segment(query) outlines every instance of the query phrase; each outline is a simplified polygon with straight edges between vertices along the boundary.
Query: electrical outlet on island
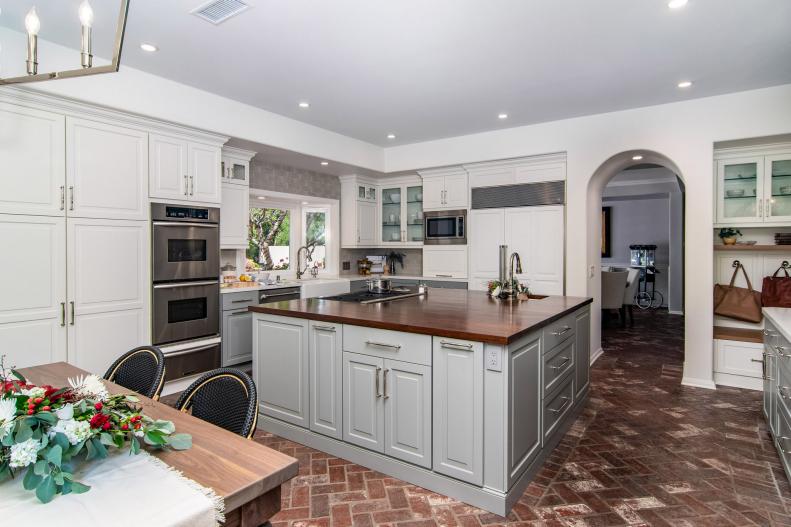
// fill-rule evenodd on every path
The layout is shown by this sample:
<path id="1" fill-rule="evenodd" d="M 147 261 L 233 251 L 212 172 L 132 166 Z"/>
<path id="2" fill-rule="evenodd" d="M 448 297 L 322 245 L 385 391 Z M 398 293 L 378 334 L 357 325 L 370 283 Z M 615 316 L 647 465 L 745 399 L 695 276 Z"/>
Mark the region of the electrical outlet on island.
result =
<path id="1" fill-rule="evenodd" d="M 501 349 L 494 347 L 487 347 L 485 355 L 485 366 L 487 370 L 494 371 L 502 371 L 501 360 Z"/>

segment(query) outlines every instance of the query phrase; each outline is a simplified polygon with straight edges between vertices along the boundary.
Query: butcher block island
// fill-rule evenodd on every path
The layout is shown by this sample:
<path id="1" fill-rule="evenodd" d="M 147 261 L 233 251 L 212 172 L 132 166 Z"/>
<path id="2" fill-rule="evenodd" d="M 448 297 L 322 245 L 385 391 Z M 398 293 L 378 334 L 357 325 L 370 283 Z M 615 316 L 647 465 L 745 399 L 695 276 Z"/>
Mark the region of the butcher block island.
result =
<path id="1" fill-rule="evenodd" d="M 493 299 L 481 292 L 433 289 L 426 295 L 370 304 L 316 298 L 269 303 L 253 307 L 254 374 L 260 400 L 259 428 L 501 515 L 506 515 L 586 403 L 590 381 L 590 299 L 554 296 L 523 301 Z"/>

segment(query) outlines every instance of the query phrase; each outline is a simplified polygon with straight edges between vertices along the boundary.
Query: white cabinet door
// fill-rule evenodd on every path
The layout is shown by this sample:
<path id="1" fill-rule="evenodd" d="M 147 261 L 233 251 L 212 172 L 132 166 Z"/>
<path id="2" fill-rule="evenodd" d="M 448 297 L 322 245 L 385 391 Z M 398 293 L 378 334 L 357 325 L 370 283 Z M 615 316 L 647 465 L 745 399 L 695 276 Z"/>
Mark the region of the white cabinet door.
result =
<path id="1" fill-rule="evenodd" d="M 444 207 L 448 209 L 466 209 L 468 205 L 468 178 L 465 172 L 464 174 L 452 175 L 445 176 L 445 196 Z"/>
<path id="2" fill-rule="evenodd" d="M 149 312 L 150 299 L 149 240 L 149 225 L 145 222 L 120 220 L 70 219 L 67 224 L 67 273 L 69 333 L 69 362 L 79 367 L 101 375 L 117 357 L 135 347 L 151 343 Z"/>
<path id="3" fill-rule="evenodd" d="M 47 215 L 64 215 L 62 196 L 65 192 L 65 121 L 64 116 L 0 102 L 0 213 Z"/>
<path id="4" fill-rule="evenodd" d="M 358 245 L 368 247 L 377 245 L 377 207 L 376 203 L 362 202 L 357 202 L 358 241 Z"/>
<path id="5" fill-rule="evenodd" d="M 433 345 L 433 471 L 480 486 L 483 480 L 483 344 L 434 337 Z"/>
<path id="6" fill-rule="evenodd" d="M 187 142 L 183 139 L 165 135 L 151 133 L 149 137 L 149 193 L 151 198 L 172 199 L 187 199 L 189 190 L 188 171 Z"/>
<path id="7" fill-rule="evenodd" d="M 431 367 L 386 359 L 384 364 L 382 392 L 385 403 L 385 453 L 390 456 L 425 467 L 431 468 L 431 440 L 432 436 L 431 423 L 432 394 L 431 389 Z"/>
<path id="8" fill-rule="evenodd" d="M 223 156 L 222 161 L 222 177 L 224 182 L 240 185 L 249 186 L 250 176 L 250 165 L 248 161 L 229 156 Z"/>
<path id="9" fill-rule="evenodd" d="M 343 441 L 384 453 L 384 425 L 385 427 L 381 379 L 384 361 L 380 358 L 348 352 L 343 352 Z"/>
<path id="10" fill-rule="evenodd" d="M 717 162 L 717 223 L 728 223 L 732 225 L 741 225 L 755 223 L 761 223 L 765 221 L 765 194 L 770 194 L 764 190 L 764 161 L 762 157 L 748 157 L 737 159 L 721 160 Z"/>
<path id="11" fill-rule="evenodd" d="M 764 175 L 765 181 L 764 187 L 765 203 L 765 217 L 767 222 L 780 222 L 787 223 L 791 222 L 791 151 L 783 154 L 774 155 L 765 157 Z"/>
<path id="12" fill-rule="evenodd" d="M 504 209 L 484 209 L 471 211 L 468 224 L 470 253 L 470 276 L 493 279 L 499 277 L 499 246 L 505 243 L 504 232 Z"/>
<path id="13" fill-rule="evenodd" d="M 222 200 L 220 219 L 220 249 L 246 249 L 248 244 L 249 204 L 249 189 L 245 185 L 223 183 Z"/>
<path id="14" fill-rule="evenodd" d="M 310 429 L 315 432 L 323 434 L 341 440 L 343 435 L 342 420 L 343 394 L 342 387 L 343 371 L 341 339 L 342 335 L 342 325 L 310 321 L 309 325 L 310 365 L 310 398 Z"/>
<path id="15" fill-rule="evenodd" d="M 564 253 L 564 206 L 541 206 L 510 209 L 505 210 L 505 242 L 509 247 L 509 253 L 516 251 L 520 254 L 524 273 L 517 276 L 528 281 L 531 292 L 539 294 L 563 295 Z"/>
<path id="16" fill-rule="evenodd" d="M 467 258 L 468 254 L 466 245 L 450 245 L 448 246 L 432 246 L 423 248 L 423 275 L 426 277 L 467 278 Z"/>
<path id="17" fill-rule="evenodd" d="M 222 345 L 222 362 L 223 366 L 230 366 L 246 362 L 252 360 L 252 312 L 245 309 L 229 311 L 223 312 Z"/>
<path id="18" fill-rule="evenodd" d="M 266 355 L 267 359 L 257 361 L 257 369 L 256 382 L 262 413 L 305 428 L 309 426 L 309 360 L 308 321 L 283 317 L 259 318 L 254 319 L 254 333 L 253 342 L 255 354 Z"/>
<path id="19" fill-rule="evenodd" d="M 436 177 L 423 177 L 423 206 L 425 210 L 436 209 L 440 209 L 444 207 L 445 180 L 444 176 L 440 176 Z"/>
<path id="20" fill-rule="evenodd" d="M 221 148 L 216 146 L 193 143 L 189 143 L 188 148 L 188 170 L 190 178 L 189 191 L 191 200 L 208 203 L 221 204 Z"/>
<path id="21" fill-rule="evenodd" d="M 65 218 L 41 216 L 1 215 L 0 220 L 0 247 L 4 247 L 4 255 L 0 260 L 0 347 L 0 353 L 7 355 L 6 366 L 24 367 L 66 360 L 66 280 L 65 263 L 66 253 Z"/>
<path id="22" fill-rule="evenodd" d="M 83 119 L 68 117 L 66 122 L 67 128 L 67 144 L 66 153 L 67 165 L 68 215 L 72 217 L 144 220 L 148 218 L 148 134 L 140 131 Z"/>

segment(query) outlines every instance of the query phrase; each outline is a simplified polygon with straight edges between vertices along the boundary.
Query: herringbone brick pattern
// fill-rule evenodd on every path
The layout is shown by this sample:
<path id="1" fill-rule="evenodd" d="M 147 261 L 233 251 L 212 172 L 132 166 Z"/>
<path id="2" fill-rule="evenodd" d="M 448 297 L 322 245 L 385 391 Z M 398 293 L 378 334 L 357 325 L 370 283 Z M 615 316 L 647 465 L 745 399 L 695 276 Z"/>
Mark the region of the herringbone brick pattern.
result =
<path id="1" fill-rule="evenodd" d="M 791 525 L 791 490 L 761 418 L 761 393 L 727 388 L 712 391 L 681 386 L 683 319 L 661 312 L 637 314 L 634 329 L 605 329 L 604 342 L 606 352 L 593 368 L 591 397 L 587 408 L 553 453 L 508 517 L 504 518 L 270 434 L 258 432 L 255 440 L 300 459 L 300 475 L 283 486 L 282 511 L 272 519 L 274 527 L 345 526 L 429 527 L 496 527 L 500 525 L 578 527 L 619 526 L 714 526 Z"/>

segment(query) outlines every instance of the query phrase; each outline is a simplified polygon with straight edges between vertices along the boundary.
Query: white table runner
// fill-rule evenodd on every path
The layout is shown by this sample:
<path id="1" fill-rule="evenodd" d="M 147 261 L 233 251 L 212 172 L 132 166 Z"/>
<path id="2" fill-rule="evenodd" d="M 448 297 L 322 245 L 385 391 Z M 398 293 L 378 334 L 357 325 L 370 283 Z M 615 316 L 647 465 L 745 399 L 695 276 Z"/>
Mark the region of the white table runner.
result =
<path id="1" fill-rule="evenodd" d="M 23 471 L 15 478 L 0 485 L 0 516 L 4 525 L 68 525 L 72 526 L 127 525 L 190 527 L 213 527 L 223 520 L 224 502 L 214 492 L 185 477 L 178 471 L 145 452 L 135 455 L 115 452 L 105 459 L 85 462 L 75 475 L 75 479 L 92 487 L 88 492 L 81 494 L 58 495 L 48 504 L 39 503 L 34 491 L 25 491 L 22 485 Z"/>

